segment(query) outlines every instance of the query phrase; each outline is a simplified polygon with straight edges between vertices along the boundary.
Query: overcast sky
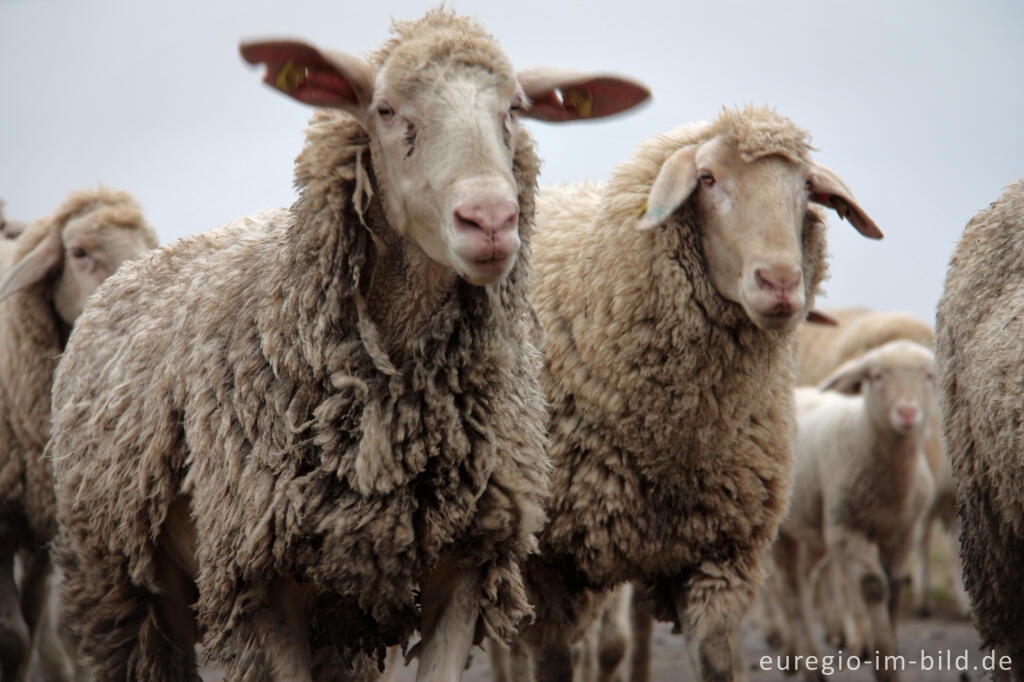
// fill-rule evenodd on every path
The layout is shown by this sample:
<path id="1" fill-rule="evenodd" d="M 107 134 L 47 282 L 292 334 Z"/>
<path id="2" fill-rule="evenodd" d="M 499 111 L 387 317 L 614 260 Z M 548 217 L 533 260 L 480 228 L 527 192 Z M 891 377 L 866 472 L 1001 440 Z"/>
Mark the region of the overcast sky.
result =
<path id="1" fill-rule="evenodd" d="M 654 91 L 654 102 L 635 114 L 578 125 L 529 124 L 545 161 L 542 183 L 603 179 L 641 140 L 686 122 L 712 119 L 724 105 L 770 104 L 812 133 L 817 161 L 837 171 L 887 235 L 882 243 L 863 239 L 846 223 L 830 223 L 831 276 L 824 305 L 855 305 L 908 310 L 932 322 L 950 253 L 967 220 L 1024 173 L 1024 4 L 1021 0 L 901 2 L 897 0 L 650 1 L 456 0 L 448 5 L 482 20 L 519 67 L 548 65 L 624 73 L 645 81 Z M 247 67 L 236 53 L 239 39 L 272 36 L 296 37 L 361 56 L 386 40 L 390 18 L 413 19 L 437 2 L 425 0 L 322 2 L 287 0 L 135 2 L 0 0 L 0 192 L 11 218 L 32 219 L 53 211 L 72 190 L 103 184 L 133 192 L 165 244 L 264 208 L 292 203 L 292 167 L 310 110 L 260 84 L 261 72 Z"/>

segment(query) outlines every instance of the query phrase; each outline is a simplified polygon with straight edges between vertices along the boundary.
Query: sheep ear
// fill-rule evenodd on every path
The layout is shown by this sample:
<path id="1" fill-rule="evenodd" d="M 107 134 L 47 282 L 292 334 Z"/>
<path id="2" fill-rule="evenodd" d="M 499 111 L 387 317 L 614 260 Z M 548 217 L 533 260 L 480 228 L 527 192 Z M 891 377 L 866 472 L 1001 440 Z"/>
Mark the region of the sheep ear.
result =
<path id="1" fill-rule="evenodd" d="M 834 209 L 840 217 L 846 219 L 864 236 L 874 239 L 881 239 L 884 235 L 880 229 L 855 200 L 851 190 L 841 178 L 831 170 L 819 165 L 814 165 L 809 176 L 811 200 Z"/>
<path id="2" fill-rule="evenodd" d="M 645 85 L 623 77 L 601 74 L 591 74 L 544 67 L 539 67 L 518 72 L 517 76 L 524 93 L 531 102 L 529 108 L 522 111 L 522 116 L 549 122 L 562 122 L 605 117 L 624 112 L 646 101 L 652 95 Z"/>
<path id="3" fill-rule="evenodd" d="M 299 101 L 313 106 L 345 109 L 363 122 L 372 96 L 374 75 L 373 68 L 361 59 L 337 52 L 321 50 L 300 41 L 272 40 L 241 43 L 239 50 L 242 56 L 249 64 L 266 64 L 265 83 Z"/>
<path id="4" fill-rule="evenodd" d="M 689 198 L 697 184 L 697 174 L 695 162 L 697 147 L 685 147 L 672 154 L 662 165 L 649 193 L 646 207 L 636 227 L 637 231 L 648 231 L 661 224 L 683 203 Z"/>
<path id="5" fill-rule="evenodd" d="M 17 263 L 0 285 L 0 301 L 42 280 L 62 263 L 63 247 L 60 232 L 55 230 Z"/>
<path id="6" fill-rule="evenodd" d="M 863 381 L 867 378 L 868 366 L 862 359 L 858 358 L 845 363 L 835 370 L 819 384 L 820 390 L 826 391 L 830 390 L 849 395 L 860 394 Z"/>
<path id="7" fill-rule="evenodd" d="M 839 326 L 839 322 L 836 318 L 821 311 L 812 309 L 807 312 L 806 318 L 806 322 L 812 324 L 817 324 L 825 326 Z"/>

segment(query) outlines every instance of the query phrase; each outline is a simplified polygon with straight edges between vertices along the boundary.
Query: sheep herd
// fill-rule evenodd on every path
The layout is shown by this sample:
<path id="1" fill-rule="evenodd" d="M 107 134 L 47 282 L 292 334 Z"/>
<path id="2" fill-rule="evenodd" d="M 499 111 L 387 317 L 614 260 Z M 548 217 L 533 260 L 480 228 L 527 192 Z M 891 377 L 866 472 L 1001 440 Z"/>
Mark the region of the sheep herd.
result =
<path id="1" fill-rule="evenodd" d="M 417 681 L 458 681 L 475 644 L 486 645 L 498 680 L 610 680 L 623 675 L 633 649 L 631 679 L 644 680 L 652 619 L 674 622 L 701 681 L 747 679 L 739 623 L 758 603 L 766 637 L 790 657 L 815 657 L 814 612 L 821 610 L 828 644 L 867 656 L 899 653 L 895 622 L 910 549 L 926 547 L 934 519 L 960 541 L 964 587 L 957 604 L 973 618 L 985 646 L 1012 661 L 1000 679 L 1024 679 L 1024 496 L 1024 180 L 970 222 L 953 256 L 934 328 L 903 313 L 812 309 L 827 273 L 825 216 L 830 209 L 868 239 L 883 234 L 840 175 L 814 162 L 809 134 L 773 108 L 747 105 L 648 139 L 601 184 L 539 187 L 540 159 L 521 118 L 563 123 L 621 114 L 650 97 L 644 85 L 625 77 L 548 69 L 515 70 L 495 40 L 475 21 L 439 8 L 414 21 L 394 23 L 392 39 L 367 59 L 287 40 L 243 43 L 242 58 L 265 68 L 267 85 L 316 109 L 295 167 L 296 202 L 157 249 L 155 232 L 129 194 L 104 189 L 76 192 L 51 215 L 29 224 L 0 222 L 0 680 L 194 681 L 205 664 L 232 681 L 376 680 L 393 674 L 399 652 L 417 660 Z M 927 561 L 921 562 L 919 591 L 929 609 Z"/>

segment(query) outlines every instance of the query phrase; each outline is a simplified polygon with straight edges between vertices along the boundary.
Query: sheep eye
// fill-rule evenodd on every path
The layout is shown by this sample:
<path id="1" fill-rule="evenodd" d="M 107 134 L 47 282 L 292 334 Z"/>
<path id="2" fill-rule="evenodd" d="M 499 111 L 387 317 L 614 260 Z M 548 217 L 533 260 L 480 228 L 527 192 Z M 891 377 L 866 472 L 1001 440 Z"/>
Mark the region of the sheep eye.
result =
<path id="1" fill-rule="evenodd" d="M 883 373 L 878 371 L 875 371 L 870 374 L 870 379 L 872 382 L 876 382 L 880 381 L 884 378 Z"/>
<path id="2" fill-rule="evenodd" d="M 522 107 L 522 103 L 520 99 L 516 98 L 511 104 L 509 108 L 509 114 L 513 116 L 517 115 L 520 111 Z"/>
<path id="3" fill-rule="evenodd" d="M 715 179 L 711 172 L 706 170 L 704 170 L 699 172 L 698 178 L 704 185 L 710 187 L 715 184 Z"/>
<path id="4" fill-rule="evenodd" d="M 70 252 L 71 256 L 76 259 L 80 259 L 84 258 L 88 255 L 87 251 L 83 248 L 79 247 L 71 247 Z"/>
<path id="5" fill-rule="evenodd" d="M 386 103 L 382 103 L 378 106 L 377 111 L 379 115 L 382 120 L 387 121 L 391 120 L 394 116 L 395 112 L 393 108 Z"/>

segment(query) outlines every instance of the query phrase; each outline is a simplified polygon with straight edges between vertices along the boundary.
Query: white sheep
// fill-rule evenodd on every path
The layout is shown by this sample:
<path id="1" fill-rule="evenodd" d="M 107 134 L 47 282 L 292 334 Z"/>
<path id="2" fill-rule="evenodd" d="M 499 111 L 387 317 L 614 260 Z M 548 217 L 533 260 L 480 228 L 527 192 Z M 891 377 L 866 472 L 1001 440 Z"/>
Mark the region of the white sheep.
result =
<path id="1" fill-rule="evenodd" d="M 848 633 L 846 647 L 860 653 L 862 647 L 883 657 L 897 653 L 893 619 L 899 584 L 894 580 L 918 537 L 922 521 L 932 495 L 933 481 L 924 451 L 933 404 L 934 360 L 931 350 L 908 340 L 890 342 L 840 366 L 816 388 L 796 388 L 798 433 L 796 466 L 789 512 L 780 527 L 773 553 L 779 602 L 791 626 L 788 655 L 815 655 L 817 651 L 810 637 L 809 608 L 815 573 L 826 558 L 843 576 L 846 598 L 859 628 Z M 876 679 L 895 680 L 896 672 L 876 669 Z"/>
<path id="2" fill-rule="evenodd" d="M 548 473 L 534 316 L 526 294 L 538 159 L 520 116 L 563 121 L 614 114 L 648 97 L 644 88 L 623 80 L 544 70 L 517 74 L 495 41 L 475 22 L 438 8 L 417 21 L 395 23 L 393 38 L 368 61 L 293 41 L 254 42 L 240 48 L 246 61 L 267 64 L 266 82 L 299 101 L 330 109 L 315 113 L 296 167 L 297 201 L 288 209 L 265 212 L 164 249 L 110 280 L 79 322 L 62 361 L 54 391 L 54 435 L 48 450 L 55 463 L 61 530 L 58 541 L 66 610 L 86 658 L 102 679 L 196 680 L 194 641 L 235 680 L 323 680 L 367 672 L 369 660 L 420 631 L 418 680 L 458 680 L 476 634 L 509 639 L 518 620 L 530 613 L 519 565 L 536 546 Z"/>
<path id="3" fill-rule="evenodd" d="M 960 541 L 965 587 L 971 599 L 974 621 L 986 649 L 995 648 L 1001 663 L 1006 655 L 1012 659 L 1012 672 L 1000 669 L 994 672 L 995 679 L 1024 680 L 1024 584 L 1020 575 L 1024 557 L 1024 511 L 1021 492 L 1024 488 L 1024 367 L 1022 347 L 1024 336 L 1024 179 L 1009 185 L 1000 198 L 969 221 L 953 253 L 936 316 L 936 341 L 944 438 L 952 461 L 961 523 Z"/>
<path id="4" fill-rule="evenodd" d="M 595 595 L 624 581 L 637 580 L 654 599 L 660 616 L 683 626 L 694 665 L 704 679 L 743 675 L 737 628 L 763 578 L 762 561 L 787 505 L 795 427 L 792 401 L 794 329 L 810 307 L 825 270 L 824 224 L 812 202 L 833 206 L 867 236 L 882 236 L 839 177 L 811 161 L 807 133 L 771 109 L 752 107 L 724 111 L 714 122 L 683 127 L 645 142 L 605 185 L 554 187 L 540 193 L 533 299 L 547 335 L 543 383 L 551 405 L 549 453 L 555 466 L 541 557 L 530 561 L 529 574 L 538 621 L 523 634 L 533 645 L 540 679 L 569 679 L 571 637 L 583 608 Z"/>
<path id="5" fill-rule="evenodd" d="M 26 669 L 33 639 L 47 598 L 50 561 L 47 545 L 56 529 L 51 466 L 41 455 L 50 432 L 50 395 L 55 367 L 70 330 L 89 296 L 123 261 L 138 258 L 143 252 L 156 246 L 156 233 L 143 218 L 137 203 L 127 193 L 102 189 L 74 192 L 53 214 L 35 222 L 14 241 L 0 240 L 0 457 L 0 667 L 2 680 L 20 680 Z M 20 593 L 14 582 L 14 558 L 20 550 L 24 570 Z"/>
<path id="6" fill-rule="evenodd" d="M 865 307 L 822 311 L 837 322 L 836 326 L 801 325 L 797 347 L 798 362 L 797 385 L 815 385 L 841 364 L 891 340 L 908 339 L 934 349 L 934 332 L 931 325 L 911 314 L 897 311 L 875 311 Z M 932 581 L 929 560 L 933 527 L 937 521 L 943 525 L 953 546 L 951 572 L 953 597 L 960 613 L 966 615 L 970 607 L 962 585 L 961 572 L 956 548 L 960 524 L 956 516 L 952 471 L 948 455 L 942 445 L 940 411 L 934 409 L 925 450 L 935 483 L 935 493 L 924 523 L 920 545 L 917 549 L 916 585 L 919 598 L 919 609 L 923 616 L 930 614 L 932 609 Z M 837 629 L 828 624 L 826 629 L 830 643 L 839 644 Z"/>

